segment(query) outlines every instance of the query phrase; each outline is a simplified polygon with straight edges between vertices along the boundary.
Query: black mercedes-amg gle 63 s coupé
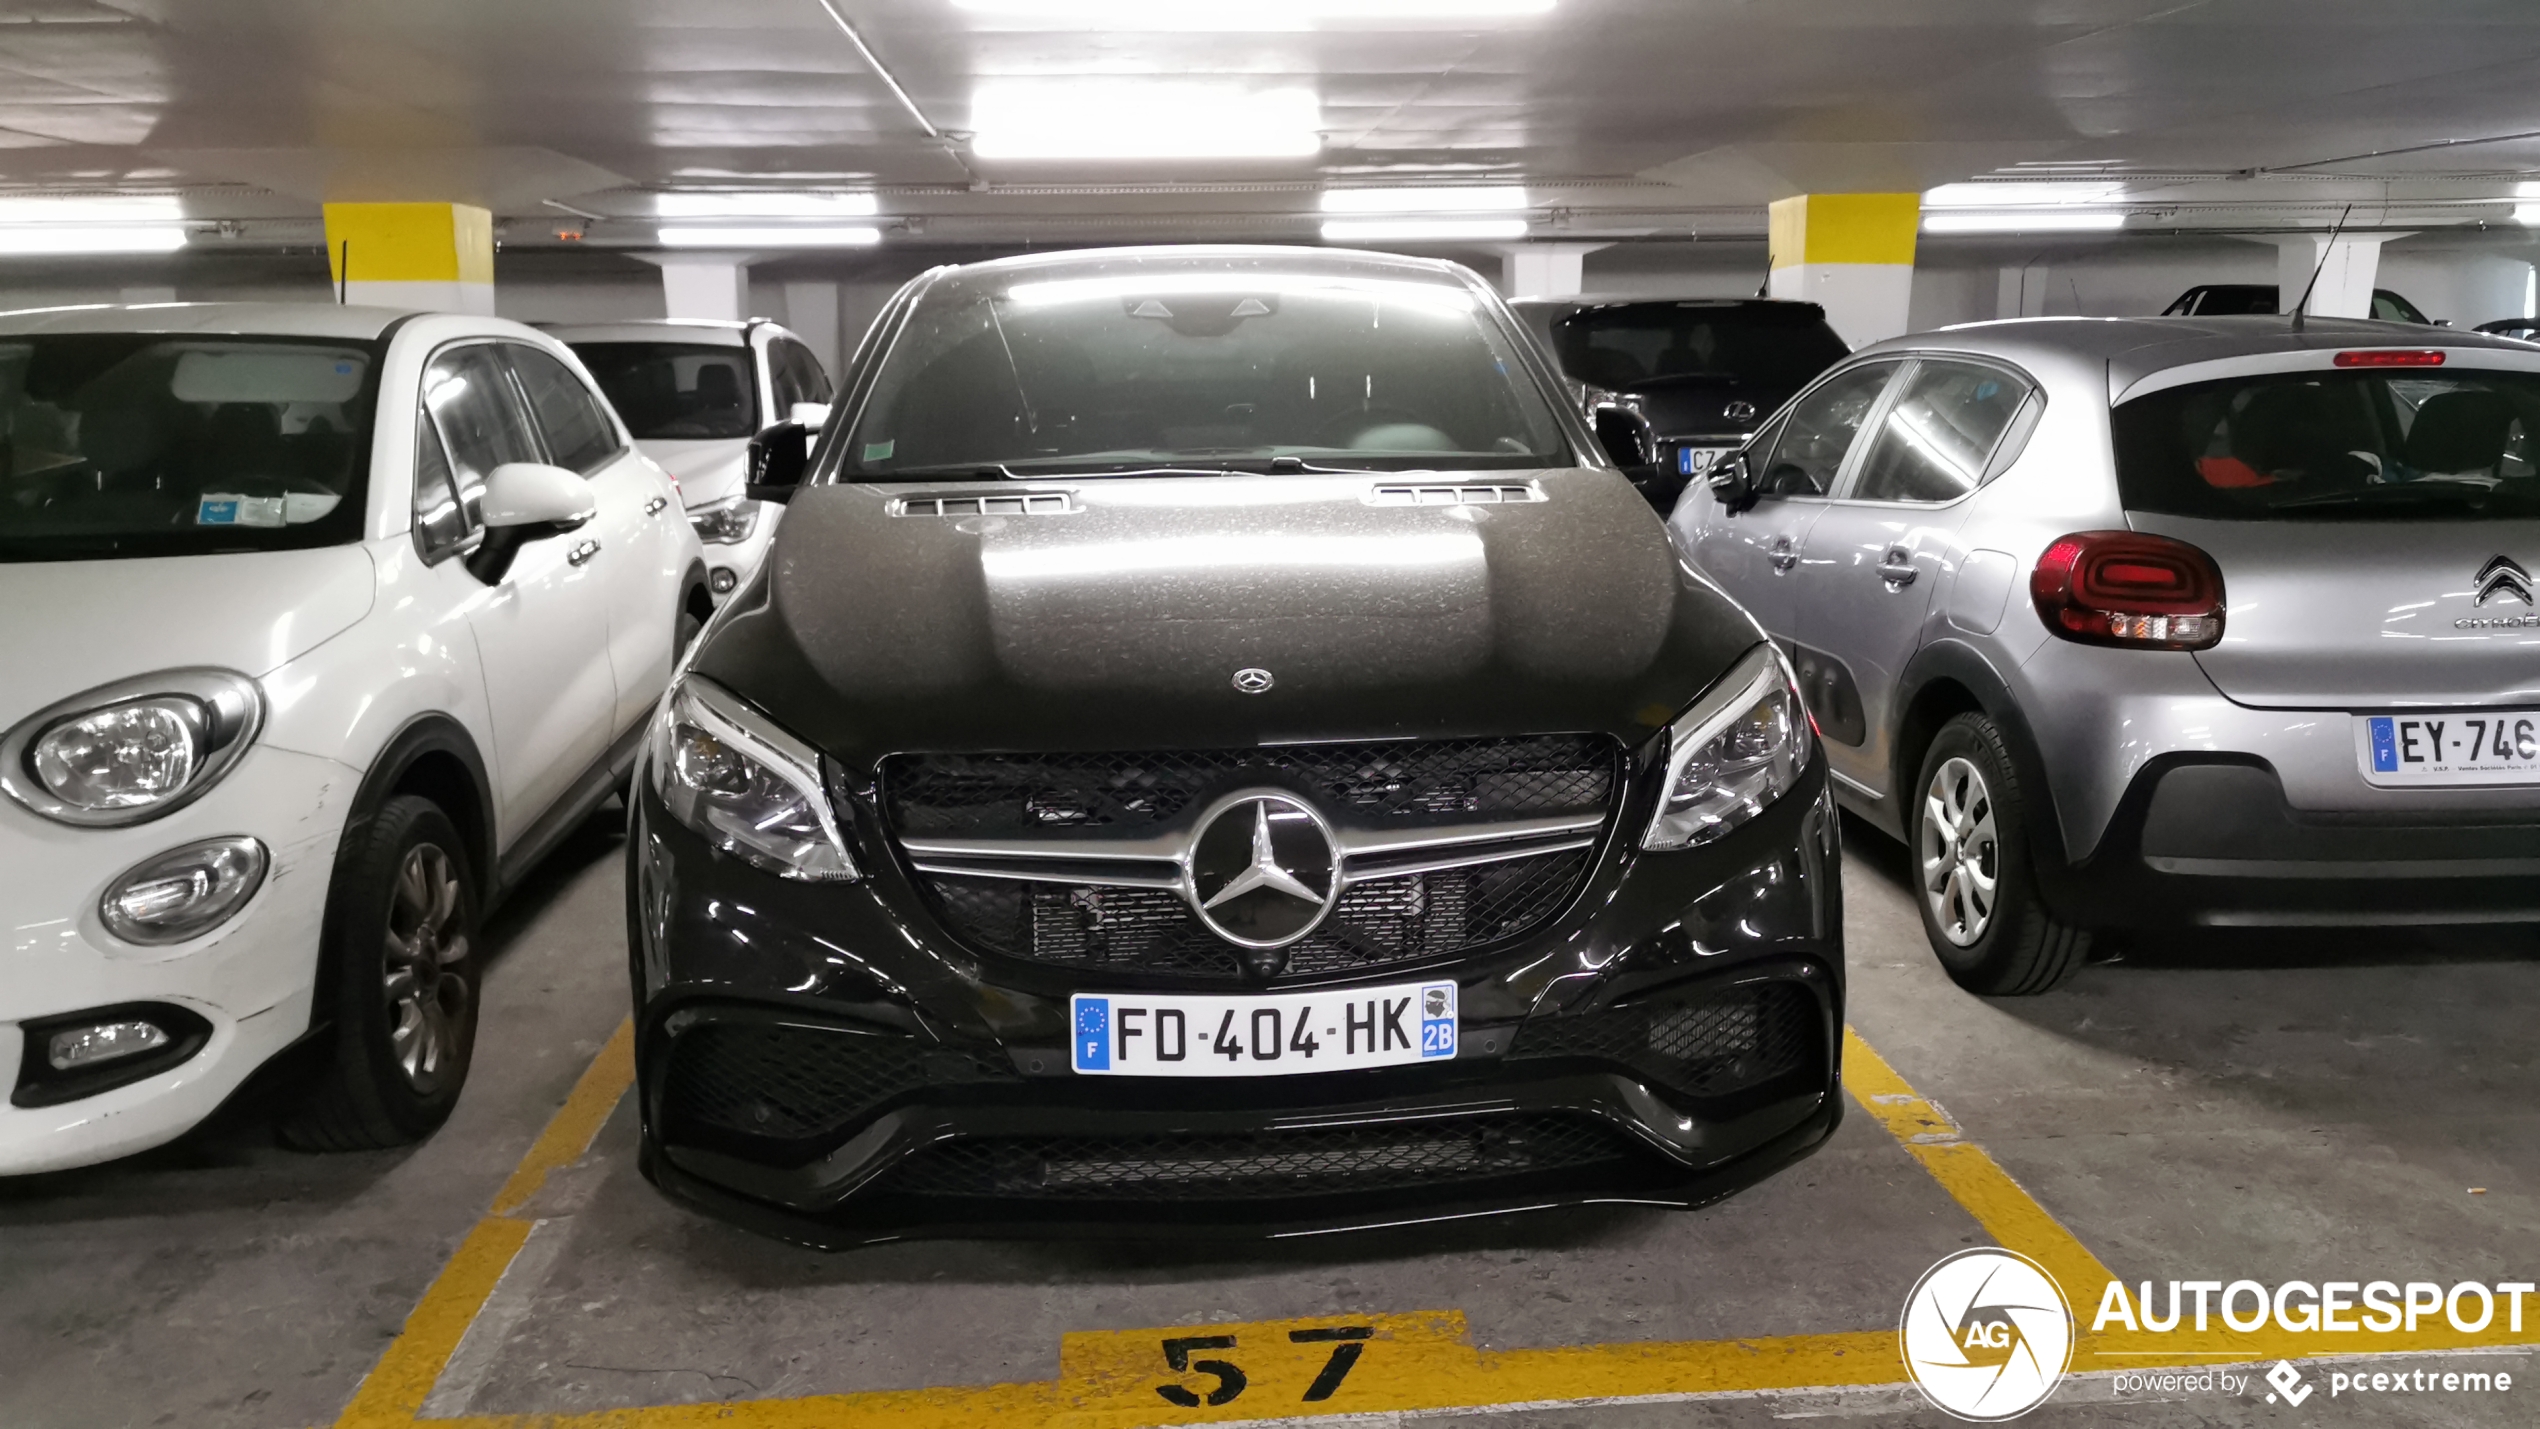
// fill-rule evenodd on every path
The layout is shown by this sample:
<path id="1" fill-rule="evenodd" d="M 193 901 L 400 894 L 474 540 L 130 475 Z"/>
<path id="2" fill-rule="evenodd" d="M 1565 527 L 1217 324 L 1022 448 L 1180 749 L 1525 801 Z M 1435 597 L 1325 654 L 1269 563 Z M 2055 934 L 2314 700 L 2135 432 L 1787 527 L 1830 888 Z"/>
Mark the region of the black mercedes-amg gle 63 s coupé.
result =
<path id="1" fill-rule="evenodd" d="M 1836 823 L 1814 734 L 1784 659 L 1749 617 L 1679 558 L 1493 290 L 1456 264 L 1330 250 L 1222 247 L 1067 253 L 932 270 L 898 293 L 865 340 L 825 431 L 775 427 L 760 436 L 752 496 L 790 502 L 771 556 L 700 636 L 651 727 L 632 791 L 629 897 L 645 1173 L 671 1195 L 786 1238 L 838 1247 L 921 1234 L 1293 1234 L 1582 1202 L 1686 1206 L 1719 1198 L 1814 1150 L 1836 1126 L 1843 973 Z"/>

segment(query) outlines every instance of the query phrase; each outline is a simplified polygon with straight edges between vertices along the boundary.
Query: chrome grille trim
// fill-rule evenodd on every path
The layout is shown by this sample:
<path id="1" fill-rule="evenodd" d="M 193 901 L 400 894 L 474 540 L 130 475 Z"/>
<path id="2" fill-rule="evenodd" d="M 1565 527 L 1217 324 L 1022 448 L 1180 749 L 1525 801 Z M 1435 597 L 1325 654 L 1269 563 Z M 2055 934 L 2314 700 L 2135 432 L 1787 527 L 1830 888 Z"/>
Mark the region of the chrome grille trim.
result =
<path id="1" fill-rule="evenodd" d="M 925 873 L 1118 887 L 1176 889 L 1183 886 L 1189 840 L 1187 828 L 1134 839 L 914 839 L 901 841 L 914 869 Z M 1606 820 L 1602 812 L 1418 829 L 1371 830 L 1338 827 L 1334 830 L 1342 859 L 1340 886 L 1475 866 L 1591 847 Z"/>

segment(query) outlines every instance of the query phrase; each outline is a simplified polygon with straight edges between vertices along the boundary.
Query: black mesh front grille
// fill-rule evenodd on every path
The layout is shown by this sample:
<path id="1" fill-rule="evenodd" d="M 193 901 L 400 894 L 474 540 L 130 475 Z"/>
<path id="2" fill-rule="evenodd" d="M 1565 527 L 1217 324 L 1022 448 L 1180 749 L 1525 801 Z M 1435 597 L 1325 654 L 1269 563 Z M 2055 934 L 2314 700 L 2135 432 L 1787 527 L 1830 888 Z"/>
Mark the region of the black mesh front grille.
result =
<path id="1" fill-rule="evenodd" d="M 1307 794 L 1329 818 L 1358 824 L 1404 822 L 1439 816 L 1519 818 L 1606 808 L 1617 784 L 1616 747 L 1600 735 L 1548 735 L 1436 741 L 1396 741 L 1204 751 L 893 756 L 883 764 L 884 807 L 895 832 L 906 838 L 1046 835 L 1055 830 L 1100 828 L 1123 835 L 1169 823 L 1224 791 L 1250 784 L 1274 784 Z"/>
<path id="2" fill-rule="evenodd" d="M 927 1087 L 1010 1079 L 1015 1075 L 996 1053 L 931 1046 L 909 1037 L 785 1023 L 709 1022 L 686 1031 L 673 1042 L 660 1105 L 672 1138 L 780 1161 L 805 1148 L 825 1149 L 893 1100 Z"/>
<path id="3" fill-rule="evenodd" d="M 985 950 L 1066 966 L 1230 978 L 1244 975 L 1239 950 L 1207 931 L 1177 892 L 947 876 L 926 877 L 948 927 L 960 938 Z M 1347 971 L 1441 956 L 1528 933 L 1557 913 L 1590 868 L 1591 852 L 1581 849 L 1459 869 L 1371 881 L 1348 889 L 1321 927 L 1285 949 L 1287 974 L 1298 975 Z"/>
<path id="4" fill-rule="evenodd" d="M 1815 996 L 1797 983 L 1776 981 L 1730 989 L 1692 1000 L 1661 1000 L 1579 1016 L 1555 1016 L 1521 1027 L 1510 1058 L 1585 1058 L 1624 1064 L 1659 1084 L 1695 1098 L 1726 1096 L 1755 1087 L 1818 1061 L 1821 1021 Z"/>
<path id="5" fill-rule="evenodd" d="M 909 1195 L 1092 1202 L 1271 1200 L 1498 1180 L 1627 1160 L 1632 1152 L 1616 1134 L 1591 1121 L 1557 1117 L 1505 1117 L 1413 1125 L 1217 1135 L 1195 1134 L 1118 1137 L 980 1138 L 947 1142 L 922 1151 L 890 1176 L 888 1189 Z"/>

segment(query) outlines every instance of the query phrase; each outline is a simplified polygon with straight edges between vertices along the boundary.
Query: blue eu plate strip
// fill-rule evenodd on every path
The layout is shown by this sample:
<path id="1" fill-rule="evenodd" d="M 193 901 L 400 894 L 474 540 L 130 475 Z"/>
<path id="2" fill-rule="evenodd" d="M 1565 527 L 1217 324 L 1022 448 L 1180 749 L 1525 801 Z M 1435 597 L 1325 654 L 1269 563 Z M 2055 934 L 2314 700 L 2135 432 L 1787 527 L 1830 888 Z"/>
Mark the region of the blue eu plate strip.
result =
<path id="1" fill-rule="evenodd" d="M 1110 1069 L 1110 1003 L 1108 998 L 1079 998 L 1075 1008 L 1074 1066 L 1077 1071 L 1105 1071 Z"/>
<path id="2" fill-rule="evenodd" d="M 2374 717 L 2369 720 L 2369 729 L 2372 752 L 2372 767 L 2377 772 L 2396 772 L 2398 766 L 2394 719 L 2387 717 Z"/>

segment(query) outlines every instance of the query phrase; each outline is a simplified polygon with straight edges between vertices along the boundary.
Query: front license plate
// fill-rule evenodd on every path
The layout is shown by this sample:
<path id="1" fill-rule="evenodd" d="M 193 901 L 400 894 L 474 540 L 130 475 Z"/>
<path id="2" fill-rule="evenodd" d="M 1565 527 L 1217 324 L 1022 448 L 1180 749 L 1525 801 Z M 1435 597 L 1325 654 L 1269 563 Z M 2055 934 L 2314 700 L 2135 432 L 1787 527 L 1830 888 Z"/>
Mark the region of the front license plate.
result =
<path id="1" fill-rule="evenodd" d="M 2540 711 L 2506 711 L 2358 717 L 2355 721 L 2358 756 L 2366 782 L 2381 786 L 2466 786 L 2540 783 Z"/>
<path id="2" fill-rule="evenodd" d="M 1402 1065 L 1456 1056 L 1457 986 L 1451 981 L 1310 993 L 1227 996 L 1151 994 L 1077 994 L 1072 997 L 1072 1069 L 1081 1074 L 1175 1077 L 1255 1077 Z"/>

